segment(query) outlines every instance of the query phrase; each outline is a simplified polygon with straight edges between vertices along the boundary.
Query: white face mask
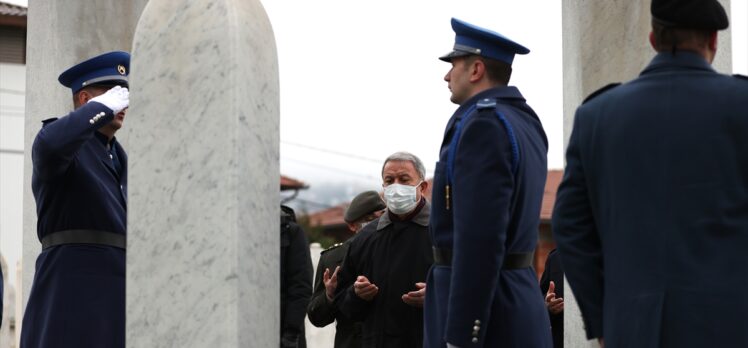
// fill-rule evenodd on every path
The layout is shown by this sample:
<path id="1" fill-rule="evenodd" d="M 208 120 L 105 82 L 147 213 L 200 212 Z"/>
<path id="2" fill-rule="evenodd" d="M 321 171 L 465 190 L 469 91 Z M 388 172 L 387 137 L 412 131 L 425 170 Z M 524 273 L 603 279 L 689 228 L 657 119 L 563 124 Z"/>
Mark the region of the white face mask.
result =
<path id="1" fill-rule="evenodd" d="M 386 204 L 389 210 L 395 214 L 402 215 L 411 212 L 416 206 L 418 202 L 417 199 L 417 189 L 421 182 L 418 185 L 412 186 L 400 184 L 392 184 L 384 188 L 384 196 Z"/>

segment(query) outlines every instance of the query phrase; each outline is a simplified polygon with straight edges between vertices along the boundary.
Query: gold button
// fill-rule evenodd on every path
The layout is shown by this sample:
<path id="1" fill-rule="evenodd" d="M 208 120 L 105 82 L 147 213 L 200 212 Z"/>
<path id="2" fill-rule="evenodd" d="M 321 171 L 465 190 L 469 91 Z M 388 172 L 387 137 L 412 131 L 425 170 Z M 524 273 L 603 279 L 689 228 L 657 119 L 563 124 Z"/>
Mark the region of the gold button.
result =
<path id="1" fill-rule="evenodd" d="M 480 327 L 478 326 L 474 326 L 473 330 L 477 332 L 478 331 L 480 330 Z"/>
<path id="2" fill-rule="evenodd" d="M 473 337 L 475 338 L 472 339 L 472 343 L 478 343 L 478 338 Z"/>
<path id="3" fill-rule="evenodd" d="M 92 119 L 90 119 L 89 122 L 90 124 L 94 124 L 96 122 Z"/>
<path id="4" fill-rule="evenodd" d="M 475 320 L 475 325 L 480 325 L 481 324 L 480 320 Z"/>

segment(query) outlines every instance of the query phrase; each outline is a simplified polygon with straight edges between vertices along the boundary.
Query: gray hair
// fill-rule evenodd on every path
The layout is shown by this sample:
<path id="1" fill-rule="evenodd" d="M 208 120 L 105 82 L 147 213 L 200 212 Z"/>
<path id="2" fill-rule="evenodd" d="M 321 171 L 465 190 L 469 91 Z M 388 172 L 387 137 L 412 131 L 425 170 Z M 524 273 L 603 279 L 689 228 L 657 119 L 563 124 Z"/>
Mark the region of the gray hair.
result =
<path id="1" fill-rule="evenodd" d="M 383 176 L 384 168 L 388 162 L 395 161 L 407 161 L 412 163 L 419 175 L 421 180 L 425 180 L 425 168 L 421 160 L 416 156 L 408 152 L 404 152 L 400 151 L 402 152 L 397 152 L 389 156 L 384 162 L 381 173 Z"/>

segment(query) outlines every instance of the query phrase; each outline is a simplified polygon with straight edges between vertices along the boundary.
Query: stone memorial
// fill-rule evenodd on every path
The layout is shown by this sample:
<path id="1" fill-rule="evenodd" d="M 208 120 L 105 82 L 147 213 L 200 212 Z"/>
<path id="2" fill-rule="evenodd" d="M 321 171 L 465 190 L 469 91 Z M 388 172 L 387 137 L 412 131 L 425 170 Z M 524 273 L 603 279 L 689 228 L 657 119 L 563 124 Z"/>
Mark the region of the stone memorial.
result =
<path id="1" fill-rule="evenodd" d="M 279 85 L 275 41 L 269 20 L 259 0 L 201 0 L 189 1 L 151 0 L 143 11 L 133 40 L 130 108 L 123 131 L 129 162 L 127 285 L 127 347 L 277 347 L 279 343 L 279 260 L 280 256 L 279 159 Z"/>

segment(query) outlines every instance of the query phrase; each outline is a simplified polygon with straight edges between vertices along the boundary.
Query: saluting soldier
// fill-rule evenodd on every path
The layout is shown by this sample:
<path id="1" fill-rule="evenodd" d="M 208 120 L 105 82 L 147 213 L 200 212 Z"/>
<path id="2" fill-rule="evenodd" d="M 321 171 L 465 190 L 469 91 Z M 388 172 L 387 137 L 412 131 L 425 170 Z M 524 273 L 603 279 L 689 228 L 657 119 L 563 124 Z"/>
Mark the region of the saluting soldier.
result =
<path id="1" fill-rule="evenodd" d="M 21 348 L 62 347 L 125 347 L 125 256 L 126 234 L 127 156 L 114 134 L 122 127 L 129 102 L 127 75 L 131 56 L 126 52 L 116 51 L 97 56 L 73 66 L 59 76 L 59 82 L 72 90 L 74 110 L 63 117 L 44 120 L 32 146 L 32 186 L 38 214 L 37 233 L 43 249 L 36 262 L 36 271 L 22 326 Z"/>
<path id="2" fill-rule="evenodd" d="M 336 244 L 322 252 L 318 263 L 315 281 L 314 293 L 308 307 L 307 312 L 310 322 L 317 327 L 323 327 L 331 323 L 336 322 L 335 348 L 354 348 L 361 347 L 361 322 L 352 320 L 339 312 L 333 304 L 337 284 L 338 272 L 351 242 L 355 237 L 355 235 L 342 243 Z M 344 221 L 351 232 L 356 233 L 361 230 L 364 226 L 382 215 L 386 206 L 382 199 L 376 191 L 366 191 L 359 194 L 354 198 L 344 214 Z"/>
<path id="3" fill-rule="evenodd" d="M 582 314 L 588 338 L 604 339 L 604 347 L 748 347 L 748 326 L 745 319 L 748 308 L 745 248 L 748 244 L 748 102 L 748 80 L 744 77 L 718 74 L 711 65 L 717 52 L 717 31 L 728 28 L 728 16 L 717 0 L 652 0 L 650 9 L 652 17 L 649 41 L 656 54 L 636 79 L 623 84 L 615 84 L 594 93 L 577 110 L 567 150 L 564 178 L 559 188 L 553 216 L 553 230 L 563 267 Z"/>
<path id="4" fill-rule="evenodd" d="M 511 65 L 516 54 L 527 54 L 529 49 L 499 34 L 453 18 L 451 23 L 456 36 L 453 51 L 439 59 L 452 63 L 452 67 L 444 78 L 451 92 L 451 102 L 460 105 L 448 122 L 435 172 L 430 223 L 435 263 L 430 271 L 427 284 L 425 314 L 425 347 L 551 347 L 549 319 L 532 265 L 533 253 L 536 248 L 541 204 L 547 172 L 547 140 L 540 120 L 516 87 L 507 86 L 511 73 Z"/>

